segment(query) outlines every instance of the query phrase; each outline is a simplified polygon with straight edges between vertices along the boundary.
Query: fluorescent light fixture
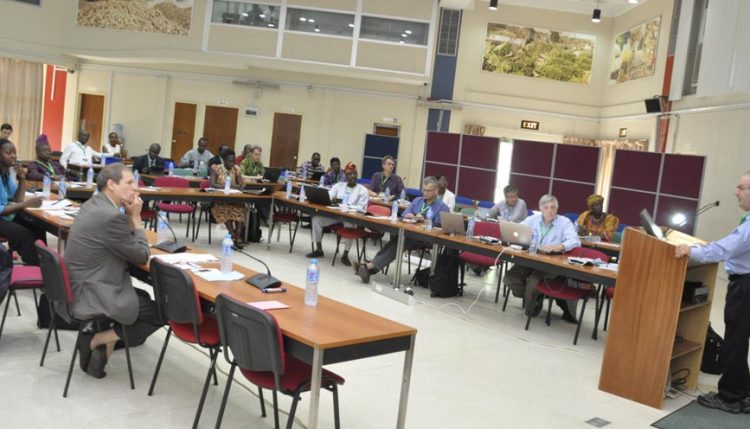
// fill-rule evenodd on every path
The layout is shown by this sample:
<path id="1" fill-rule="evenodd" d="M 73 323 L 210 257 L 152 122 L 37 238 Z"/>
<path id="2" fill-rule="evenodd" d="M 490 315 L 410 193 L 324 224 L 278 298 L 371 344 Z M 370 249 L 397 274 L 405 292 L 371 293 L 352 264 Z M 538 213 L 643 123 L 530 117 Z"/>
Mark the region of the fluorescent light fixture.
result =
<path id="1" fill-rule="evenodd" d="M 306 22 L 307 20 L 308 19 L 304 17 L 300 17 L 299 20 L 302 22 Z"/>
<path id="2" fill-rule="evenodd" d="M 268 24 L 268 27 L 273 28 L 274 28 L 274 24 Z"/>
<path id="3" fill-rule="evenodd" d="M 248 16 L 248 13 L 244 12 L 246 13 L 241 13 L 241 16 L 246 17 Z"/>
<path id="4" fill-rule="evenodd" d="M 350 23 L 347 25 L 351 28 L 354 28 L 355 26 L 355 24 L 354 23 Z"/>
<path id="5" fill-rule="evenodd" d="M 638 0 L 628 0 L 628 3 L 633 4 L 637 4 L 638 2 Z"/>
<path id="6" fill-rule="evenodd" d="M 309 20 L 308 18 L 308 22 L 313 23 L 315 22 L 315 19 L 310 18 Z"/>
<path id="7" fill-rule="evenodd" d="M 403 34 L 402 32 L 401 37 L 405 38 L 408 37 L 408 34 L 404 33 Z"/>
<path id="8" fill-rule="evenodd" d="M 400 40 L 399 44 L 400 43 L 401 44 L 405 44 L 405 41 L 404 40 Z"/>
<path id="9" fill-rule="evenodd" d="M 412 33 L 412 31 L 410 30 L 406 30 L 403 32 L 409 35 L 413 34 Z"/>
<path id="10" fill-rule="evenodd" d="M 601 9 L 597 8 L 593 10 L 592 18 L 592 22 L 597 23 L 599 23 L 601 19 Z"/>
<path id="11" fill-rule="evenodd" d="M 257 15 L 260 17 L 258 18 L 265 19 L 266 17 L 266 15 L 261 13 L 262 14 Z"/>
<path id="12" fill-rule="evenodd" d="M 320 30 L 317 25 L 314 30 L 316 32 L 320 32 Z"/>
<path id="13" fill-rule="evenodd" d="M 498 0 L 490 0 L 489 5 L 489 9 L 493 11 L 496 11 L 498 7 Z"/>

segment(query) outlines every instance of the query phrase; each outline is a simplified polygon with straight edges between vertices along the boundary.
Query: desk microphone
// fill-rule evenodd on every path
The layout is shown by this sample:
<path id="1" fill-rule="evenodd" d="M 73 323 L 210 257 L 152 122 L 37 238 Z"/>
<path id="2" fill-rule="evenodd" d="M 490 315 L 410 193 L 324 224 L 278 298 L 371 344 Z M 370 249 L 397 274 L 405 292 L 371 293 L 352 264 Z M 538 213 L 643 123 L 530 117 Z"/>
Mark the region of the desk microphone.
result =
<path id="1" fill-rule="evenodd" d="M 159 220 L 164 222 L 164 223 L 170 231 L 173 237 L 173 241 L 166 241 L 159 243 L 154 246 L 155 248 L 171 254 L 172 253 L 179 253 L 187 251 L 187 246 L 179 245 L 176 235 L 174 231 L 171 227 L 166 219 L 162 218 L 157 210 L 156 215 Z"/>
<path id="2" fill-rule="evenodd" d="M 269 288 L 276 288 L 281 286 L 281 281 L 272 276 L 269 268 L 266 263 L 259 259 L 241 250 L 236 250 L 237 252 L 242 254 L 262 264 L 266 268 L 267 272 L 266 274 L 259 273 L 250 277 L 246 280 L 247 283 L 258 288 L 262 290 Z"/>

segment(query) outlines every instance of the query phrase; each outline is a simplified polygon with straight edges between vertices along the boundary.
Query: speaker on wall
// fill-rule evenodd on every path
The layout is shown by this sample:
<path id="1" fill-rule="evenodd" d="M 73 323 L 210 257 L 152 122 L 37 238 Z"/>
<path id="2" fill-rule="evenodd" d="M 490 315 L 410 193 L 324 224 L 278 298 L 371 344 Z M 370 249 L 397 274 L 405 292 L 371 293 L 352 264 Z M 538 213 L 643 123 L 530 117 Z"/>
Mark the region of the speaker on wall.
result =
<path id="1" fill-rule="evenodd" d="M 644 100 L 647 114 L 648 113 L 659 113 L 662 111 L 661 106 L 661 102 L 660 98 L 650 98 L 652 99 L 648 99 Z"/>

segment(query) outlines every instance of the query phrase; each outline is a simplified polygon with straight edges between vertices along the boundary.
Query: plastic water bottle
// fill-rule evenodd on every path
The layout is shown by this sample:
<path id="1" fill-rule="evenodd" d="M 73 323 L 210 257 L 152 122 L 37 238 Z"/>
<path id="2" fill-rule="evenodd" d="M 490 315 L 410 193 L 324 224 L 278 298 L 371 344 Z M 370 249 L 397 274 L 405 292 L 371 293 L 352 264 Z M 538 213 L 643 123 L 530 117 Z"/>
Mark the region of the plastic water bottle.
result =
<path id="1" fill-rule="evenodd" d="M 349 194 L 345 192 L 344 193 L 342 197 L 342 204 L 343 206 L 347 206 L 349 203 Z"/>
<path id="2" fill-rule="evenodd" d="M 402 189 L 402 190 L 400 194 L 400 198 L 398 198 L 402 201 L 406 201 L 406 195 L 405 190 Z"/>
<path id="3" fill-rule="evenodd" d="M 325 187 L 325 175 L 324 175 L 320 177 L 319 186 L 321 187 Z"/>
<path id="4" fill-rule="evenodd" d="M 173 176 L 174 174 L 174 163 L 170 161 L 168 169 L 168 174 L 169 176 Z"/>
<path id="5" fill-rule="evenodd" d="M 66 181 L 64 176 L 62 176 L 59 181 L 58 188 L 58 194 L 60 198 L 60 199 L 64 199 L 66 195 Z"/>
<path id="6" fill-rule="evenodd" d="M 292 193 L 292 182 L 289 178 L 287 173 L 286 184 L 286 197 L 287 199 L 291 197 Z"/>
<path id="7" fill-rule="evenodd" d="M 92 167 L 90 165 L 87 171 L 87 173 L 86 186 L 91 186 L 93 185 L 94 175 L 94 171 Z"/>
<path id="8" fill-rule="evenodd" d="M 140 174 L 138 170 L 136 169 L 133 174 L 135 183 L 139 186 L 140 186 Z"/>
<path id="9" fill-rule="evenodd" d="M 227 233 L 222 243 L 222 250 L 220 262 L 220 269 L 222 274 L 227 274 L 233 271 L 232 267 L 233 243 L 232 237 L 230 233 Z"/>
<path id="10" fill-rule="evenodd" d="M 502 210 L 502 219 L 508 221 L 509 221 L 510 217 L 508 208 L 507 207 Z"/>
<path id="11" fill-rule="evenodd" d="M 101 166 L 105 166 L 106 164 L 106 160 L 107 156 L 106 154 L 102 154 L 100 158 L 100 164 Z M 90 163 L 93 164 L 93 161 Z"/>
<path id="12" fill-rule="evenodd" d="M 300 189 L 299 196 L 299 200 L 300 202 L 304 202 L 306 201 L 305 186 L 301 186 Z"/>
<path id="13" fill-rule="evenodd" d="M 195 170 L 199 170 L 200 164 L 200 160 L 196 159 L 195 159 L 193 163 L 193 167 Z"/>
<path id="14" fill-rule="evenodd" d="M 226 195 L 230 193 L 231 183 L 231 178 L 229 174 L 226 174 L 225 176 L 224 187 L 224 194 Z"/>
<path id="15" fill-rule="evenodd" d="M 427 210 L 425 218 L 425 230 L 427 231 L 431 231 L 433 227 L 433 213 L 431 207 Z"/>
<path id="16" fill-rule="evenodd" d="M 531 241 L 529 247 L 529 254 L 532 255 L 537 255 L 537 251 L 539 236 L 537 228 L 533 229 L 532 234 Z"/>
<path id="17" fill-rule="evenodd" d="M 170 234 L 167 217 L 167 213 L 163 211 L 159 211 L 158 215 L 157 230 L 157 243 L 162 243 L 170 240 Z"/>
<path id="18" fill-rule="evenodd" d="M 396 223 L 398 219 L 398 204 L 395 200 L 392 205 L 390 220 L 391 223 Z"/>
<path id="19" fill-rule="evenodd" d="M 390 200 L 391 192 L 390 194 L 390 189 L 386 187 L 384 191 L 385 200 L 387 201 Z"/>
<path id="20" fill-rule="evenodd" d="M 43 182 L 42 197 L 47 199 L 50 197 L 51 193 L 51 179 L 49 176 L 45 175 L 43 179 Z"/>
<path id="21" fill-rule="evenodd" d="M 317 259 L 314 258 L 310 260 L 310 264 L 307 268 L 305 293 L 304 300 L 305 305 L 312 306 L 316 306 L 318 301 L 318 287 L 320 276 L 320 272 Z"/>
<path id="22" fill-rule="evenodd" d="M 466 237 L 468 240 L 472 240 L 474 238 L 475 218 L 476 217 L 472 216 L 469 219 L 466 233 Z"/>

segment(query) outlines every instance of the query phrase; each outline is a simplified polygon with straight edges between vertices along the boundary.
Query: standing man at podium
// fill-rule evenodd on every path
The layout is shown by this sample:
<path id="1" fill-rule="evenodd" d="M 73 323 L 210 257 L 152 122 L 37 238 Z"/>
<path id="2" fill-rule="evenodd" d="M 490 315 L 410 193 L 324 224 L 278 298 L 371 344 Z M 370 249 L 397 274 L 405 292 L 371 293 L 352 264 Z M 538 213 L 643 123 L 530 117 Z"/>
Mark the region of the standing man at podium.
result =
<path id="1" fill-rule="evenodd" d="M 703 263 L 725 262 L 725 268 L 729 277 L 724 314 L 725 322 L 725 336 L 721 359 L 724 368 L 718 383 L 718 392 L 712 392 L 698 396 L 698 403 L 709 408 L 713 408 L 732 413 L 750 413 L 750 370 L 748 366 L 748 350 L 750 338 L 750 170 L 740 177 L 735 193 L 739 206 L 745 213 L 732 233 L 723 238 L 705 245 L 679 245 L 675 252 L 678 258 L 687 255 L 693 260 Z"/>

